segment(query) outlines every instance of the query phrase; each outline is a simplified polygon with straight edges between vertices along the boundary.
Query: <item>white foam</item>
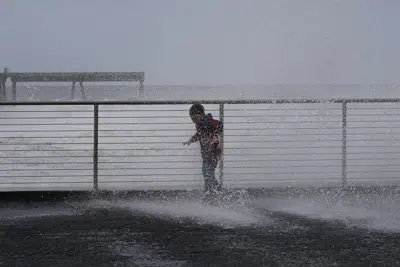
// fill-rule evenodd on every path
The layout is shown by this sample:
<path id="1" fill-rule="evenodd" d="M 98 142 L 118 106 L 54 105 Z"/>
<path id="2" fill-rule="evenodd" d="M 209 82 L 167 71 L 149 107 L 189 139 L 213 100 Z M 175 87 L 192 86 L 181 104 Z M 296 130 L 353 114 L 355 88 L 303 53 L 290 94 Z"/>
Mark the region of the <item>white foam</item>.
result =
<path id="1" fill-rule="evenodd" d="M 339 220 L 351 226 L 356 226 L 378 230 L 393 231 L 397 232 L 400 231 L 400 203 L 369 203 L 368 206 L 365 202 L 357 205 L 343 202 L 329 203 L 322 203 L 312 199 L 295 198 L 289 199 L 279 199 L 273 198 L 267 199 L 260 199 L 255 202 L 256 206 L 269 209 L 269 210 L 278 211 L 305 216 L 316 219 L 331 220 Z"/>

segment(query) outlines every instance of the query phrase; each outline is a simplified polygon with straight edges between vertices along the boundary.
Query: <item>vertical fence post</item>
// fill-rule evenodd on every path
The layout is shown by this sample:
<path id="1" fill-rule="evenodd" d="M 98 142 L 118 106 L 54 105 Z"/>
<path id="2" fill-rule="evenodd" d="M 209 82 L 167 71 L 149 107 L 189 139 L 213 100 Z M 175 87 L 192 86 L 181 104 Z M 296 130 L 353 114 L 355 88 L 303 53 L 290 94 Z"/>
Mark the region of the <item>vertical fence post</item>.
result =
<path id="1" fill-rule="evenodd" d="M 2 100 L 6 101 L 7 99 L 6 82 L 9 71 L 9 69 L 8 68 L 4 68 L 4 72 L 2 76 L 1 74 L 0 85 L 0 100 Z"/>
<path id="2" fill-rule="evenodd" d="M 12 100 L 15 101 L 16 101 L 17 95 L 16 81 L 14 81 L 16 80 L 12 81 Z"/>
<path id="3" fill-rule="evenodd" d="M 221 154 L 221 158 L 219 164 L 220 180 L 221 186 L 223 186 L 224 170 L 224 130 L 225 127 L 223 127 L 220 138 Z M 220 103 L 219 105 L 220 121 L 222 124 L 223 126 L 224 122 L 224 103 Z"/>
<path id="4" fill-rule="evenodd" d="M 342 187 L 346 186 L 347 182 L 347 104 L 345 100 L 343 103 L 342 101 Z"/>
<path id="5" fill-rule="evenodd" d="M 1 74 L 0 78 L 1 76 L 0 83 L 0 100 L 4 101 L 6 100 L 6 96 L 5 81 L 6 77 L 3 77 Z"/>
<path id="6" fill-rule="evenodd" d="M 140 82 L 139 87 L 139 96 L 142 97 L 144 96 L 144 84 L 143 80 L 138 81 Z"/>
<path id="7" fill-rule="evenodd" d="M 94 134 L 93 147 L 93 186 L 95 191 L 98 191 L 98 122 L 98 116 L 99 106 L 98 104 L 94 104 L 94 129 L 93 136 Z"/>

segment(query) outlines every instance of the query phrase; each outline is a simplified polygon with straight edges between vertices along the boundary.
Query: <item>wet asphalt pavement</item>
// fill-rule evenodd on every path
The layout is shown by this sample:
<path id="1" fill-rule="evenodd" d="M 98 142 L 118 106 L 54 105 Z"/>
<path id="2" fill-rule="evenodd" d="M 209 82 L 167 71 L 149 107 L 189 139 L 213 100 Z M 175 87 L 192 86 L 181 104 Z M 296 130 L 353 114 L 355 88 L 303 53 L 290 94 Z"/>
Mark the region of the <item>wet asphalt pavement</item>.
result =
<path id="1" fill-rule="evenodd" d="M 344 220 L 320 218 L 283 211 L 278 211 L 250 204 L 251 208 L 221 208 L 204 206 L 200 203 L 155 202 L 130 200 L 121 202 L 109 201 L 93 201 L 86 203 L 68 203 L 29 205 L 4 208 L 0 221 L 0 266 L 191 266 L 400 266 L 400 231 L 379 229 L 364 227 L 370 219 L 366 216 L 366 222 L 359 218 L 353 220 L 357 223 L 350 224 Z"/>

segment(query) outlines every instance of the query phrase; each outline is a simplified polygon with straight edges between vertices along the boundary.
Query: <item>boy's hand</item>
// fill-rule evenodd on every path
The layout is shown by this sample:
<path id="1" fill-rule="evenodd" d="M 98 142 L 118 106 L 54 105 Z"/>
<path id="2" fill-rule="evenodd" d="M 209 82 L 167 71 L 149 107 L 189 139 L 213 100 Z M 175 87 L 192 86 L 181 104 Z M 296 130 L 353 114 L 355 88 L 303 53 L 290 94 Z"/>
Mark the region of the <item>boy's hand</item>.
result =
<path id="1" fill-rule="evenodd" d="M 191 142 L 189 141 L 185 141 L 187 142 L 183 142 L 182 145 L 185 146 L 190 146 Z"/>

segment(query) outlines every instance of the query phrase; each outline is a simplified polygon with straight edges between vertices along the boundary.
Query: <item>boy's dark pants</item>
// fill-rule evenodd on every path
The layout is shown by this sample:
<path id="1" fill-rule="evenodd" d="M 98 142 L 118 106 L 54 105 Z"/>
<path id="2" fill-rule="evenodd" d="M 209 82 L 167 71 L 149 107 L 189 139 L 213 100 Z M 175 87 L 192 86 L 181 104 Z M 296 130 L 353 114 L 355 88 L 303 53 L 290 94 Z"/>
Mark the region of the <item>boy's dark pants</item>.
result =
<path id="1" fill-rule="evenodd" d="M 215 171 L 218 164 L 218 159 L 215 157 L 207 157 L 203 158 L 202 172 L 205 180 L 205 191 L 208 192 L 214 192 L 219 189 L 218 188 L 218 182 L 215 176 Z"/>

